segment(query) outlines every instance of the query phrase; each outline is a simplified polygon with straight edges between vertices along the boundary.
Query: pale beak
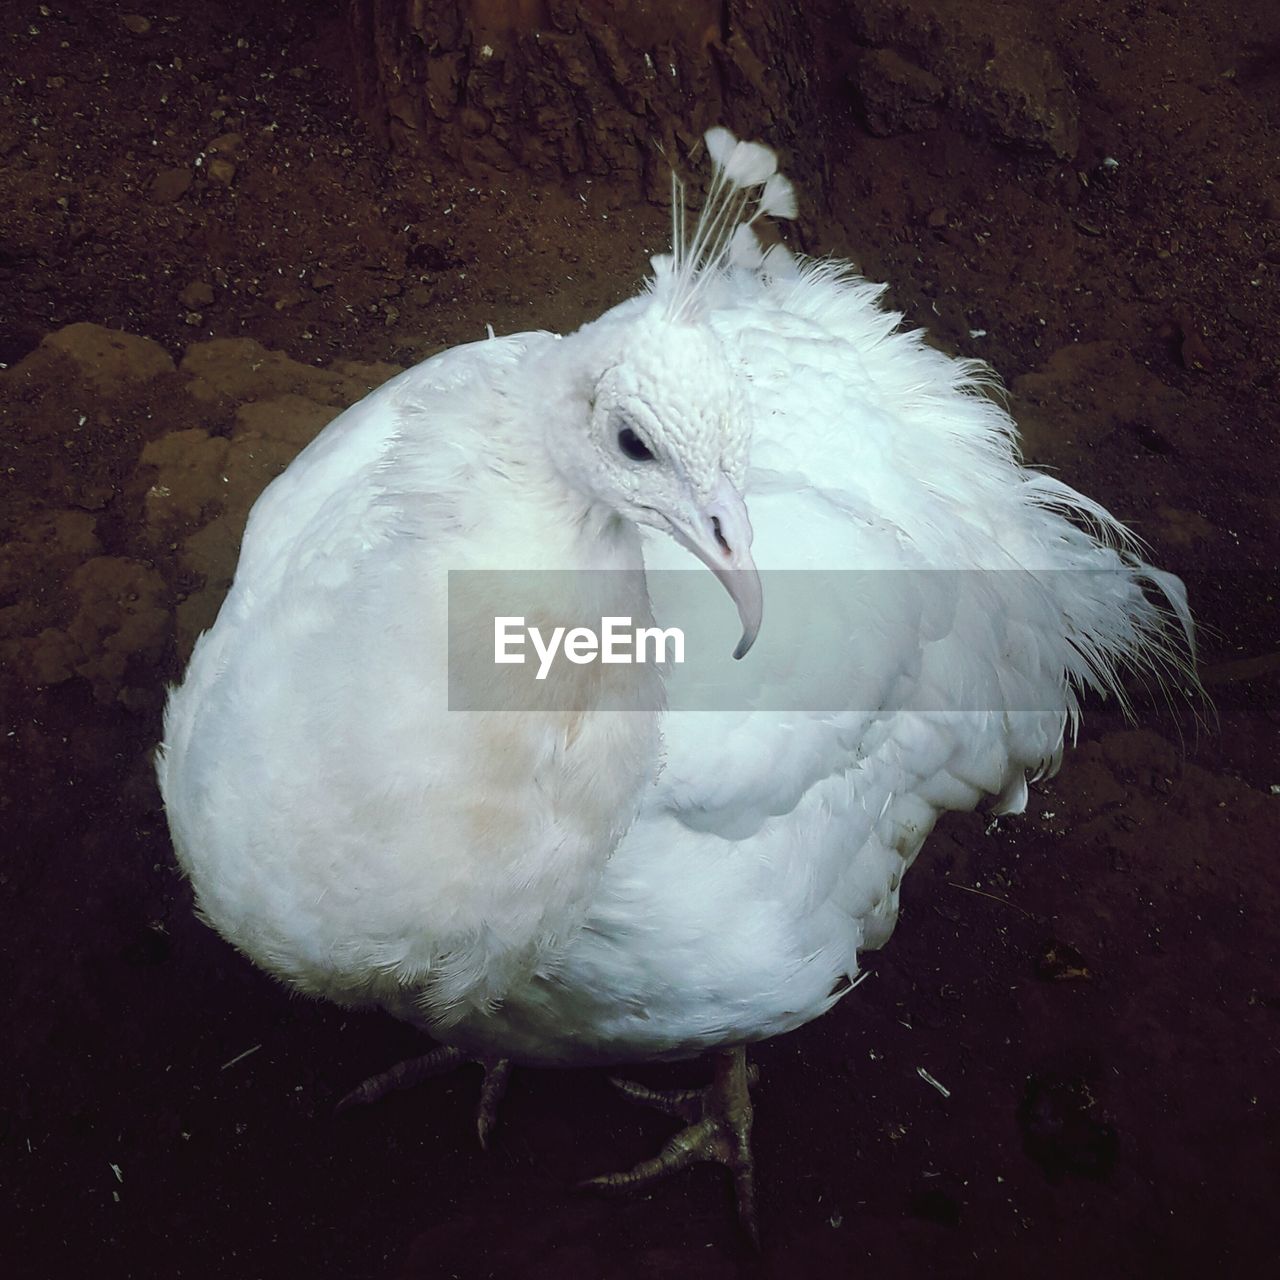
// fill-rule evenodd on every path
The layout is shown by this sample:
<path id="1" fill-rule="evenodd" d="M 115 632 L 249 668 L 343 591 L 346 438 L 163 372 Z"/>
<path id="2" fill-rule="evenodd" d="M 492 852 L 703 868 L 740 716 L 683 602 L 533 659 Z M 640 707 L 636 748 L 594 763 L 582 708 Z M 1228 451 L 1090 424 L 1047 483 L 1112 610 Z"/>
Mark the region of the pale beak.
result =
<path id="1" fill-rule="evenodd" d="M 763 600 L 761 580 L 750 552 L 753 531 L 743 498 L 727 477 L 722 474 L 709 501 L 703 504 L 689 525 L 671 523 L 671 530 L 677 541 L 707 565 L 725 588 L 737 607 L 744 632 L 733 653 L 735 660 L 744 657 L 755 641 L 762 622 Z"/>

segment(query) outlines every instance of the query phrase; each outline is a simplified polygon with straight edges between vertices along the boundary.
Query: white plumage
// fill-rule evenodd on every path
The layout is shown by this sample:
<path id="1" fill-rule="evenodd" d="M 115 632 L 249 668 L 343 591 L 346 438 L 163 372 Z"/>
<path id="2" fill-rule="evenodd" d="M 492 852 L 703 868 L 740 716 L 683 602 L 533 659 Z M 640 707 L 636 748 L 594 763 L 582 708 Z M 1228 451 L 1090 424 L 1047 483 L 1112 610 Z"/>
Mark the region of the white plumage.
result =
<path id="1" fill-rule="evenodd" d="M 685 241 L 680 197 L 672 257 L 656 259 L 652 288 L 565 339 L 533 332 L 452 349 L 397 377 L 334 421 L 265 492 L 252 512 L 233 589 L 170 700 L 158 770 L 176 847 L 206 920 L 252 960 L 300 990 L 345 1003 L 377 1003 L 468 1053 L 543 1065 L 683 1057 L 778 1035 L 826 1012 L 857 973 L 859 952 L 882 945 L 894 927 L 900 881 L 941 812 L 982 803 L 1021 810 L 1028 780 L 1056 768 L 1084 687 L 1116 693 L 1126 668 L 1177 669 L 1191 630 L 1180 583 L 1142 564 L 1128 535 L 1105 511 L 1057 481 L 1020 466 L 1011 419 L 983 390 L 984 368 L 935 352 L 878 305 L 880 291 L 835 262 L 796 264 L 784 251 L 754 252 L 742 186 L 764 184 L 763 212 L 789 217 L 795 199 L 767 149 L 716 130 L 707 136 L 717 180 L 692 241 Z M 459 569 L 675 569 L 696 565 L 689 547 L 735 594 L 749 638 L 759 613 L 751 551 L 765 583 L 759 644 L 737 665 L 724 653 L 718 711 L 674 710 L 697 695 L 654 668 L 627 668 L 629 713 L 598 709 L 598 689 L 583 683 L 548 711 L 448 711 L 445 573 Z M 649 616 L 643 581 L 635 572 L 582 579 L 617 584 L 610 600 L 563 586 L 544 602 L 546 619 L 568 623 L 615 613 Z M 857 571 L 820 612 L 785 597 L 796 570 Z M 817 628 L 831 637 L 821 659 L 795 671 L 794 646 Z M 483 682 L 490 653 L 452 654 Z M 488 617 L 502 601 L 452 602 Z M 665 622 L 658 577 L 651 607 Z"/>

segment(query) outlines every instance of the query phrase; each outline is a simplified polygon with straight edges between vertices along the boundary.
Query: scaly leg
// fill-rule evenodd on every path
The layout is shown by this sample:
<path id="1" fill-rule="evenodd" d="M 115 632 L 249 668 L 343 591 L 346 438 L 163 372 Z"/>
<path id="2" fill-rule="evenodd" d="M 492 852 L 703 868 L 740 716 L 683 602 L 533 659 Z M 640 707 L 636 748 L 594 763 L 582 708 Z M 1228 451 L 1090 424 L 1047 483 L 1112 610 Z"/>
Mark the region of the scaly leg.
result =
<path id="1" fill-rule="evenodd" d="M 484 1075 L 477 1112 L 477 1130 L 481 1147 L 486 1149 L 497 1122 L 497 1108 L 505 1093 L 512 1065 L 508 1059 L 472 1059 L 453 1047 L 443 1046 L 418 1057 L 401 1062 L 387 1070 L 369 1078 L 341 1099 L 336 1109 L 339 1113 L 353 1106 L 374 1103 L 392 1092 L 409 1088 L 425 1080 L 443 1075 L 460 1066 L 473 1062 L 482 1067 Z"/>
<path id="2" fill-rule="evenodd" d="M 628 1171 L 589 1179 L 581 1185 L 611 1192 L 647 1187 L 663 1177 L 703 1160 L 728 1167 L 734 1179 L 740 1221 L 753 1242 L 758 1242 L 755 1218 L 753 1158 L 750 1145 L 752 1110 L 749 1088 L 758 1073 L 747 1065 L 743 1046 L 716 1053 L 713 1083 L 705 1089 L 664 1092 L 615 1078 L 613 1082 L 628 1099 L 685 1119 L 689 1125 L 673 1136 L 658 1155 Z"/>

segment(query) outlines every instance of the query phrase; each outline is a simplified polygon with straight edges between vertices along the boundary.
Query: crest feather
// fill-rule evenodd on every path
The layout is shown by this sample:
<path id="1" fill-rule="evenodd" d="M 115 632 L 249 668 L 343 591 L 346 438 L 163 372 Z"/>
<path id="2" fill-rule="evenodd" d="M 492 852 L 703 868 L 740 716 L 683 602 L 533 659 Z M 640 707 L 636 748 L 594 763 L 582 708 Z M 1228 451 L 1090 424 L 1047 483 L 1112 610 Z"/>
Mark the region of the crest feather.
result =
<path id="1" fill-rule="evenodd" d="M 775 152 L 761 143 L 740 141 L 727 128 L 717 126 L 707 131 L 704 138 L 712 166 L 712 176 L 706 200 L 690 235 L 685 216 L 685 188 L 676 174 L 672 173 L 672 253 L 655 259 L 653 289 L 663 298 L 668 319 L 688 319 L 697 311 L 706 282 L 732 269 L 761 272 L 772 278 L 792 274 L 793 260 L 780 245 L 763 252 L 753 225 L 761 217 L 793 219 L 798 211 L 793 184 L 779 172 Z"/>
<path id="2" fill-rule="evenodd" d="M 754 270 L 760 268 L 765 260 L 756 232 L 749 224 L 741 223 L 734 230 L 729 247 L 729 261 L 733 266 Z"/>
<path id="3" fill-rule="evenodd" d="M 763 144 L 745 141 L 740 141 L 728 152 L 722 167 L 725 180 L 734 185 L 742 188 L 765 184 L 777 171 L 777 162 L 775 153 Z"/>
<path id="4" fill-rule="evenodd" d="M 759 212 L 766 216 L 781 219 L 794 219 L 797 214 L 797 204 L 793 183 L 782 174 L 775 172 L 766 180 L 759 202 Z"/>
<path id="5" fill-rule="evenodd" d="M 736 145 L 736 140 L 733 134 L 726 128 L 718 126 L 708 130 L 704 137 L 708 152 L 715 167 L 720 169 L 724 168 L 730 153 Z"/>

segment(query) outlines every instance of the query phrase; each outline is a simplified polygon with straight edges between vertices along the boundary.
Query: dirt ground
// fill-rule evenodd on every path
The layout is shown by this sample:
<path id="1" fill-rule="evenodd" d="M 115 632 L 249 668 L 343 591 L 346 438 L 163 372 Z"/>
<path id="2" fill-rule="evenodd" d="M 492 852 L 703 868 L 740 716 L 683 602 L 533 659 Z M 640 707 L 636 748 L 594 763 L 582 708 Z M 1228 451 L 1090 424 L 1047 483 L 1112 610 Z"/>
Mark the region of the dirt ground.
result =
<path id="1" fill-rule="evenodd" d="M 703 1167 L 638 1200 L 596 1200 L 574 1182 L 654 1153 L 670 1123 L 626 1106 L 599 1072 L 518 1072 L 491 1152 L 474 1142 L 475 1078 L 465 1074 L 335 1118 L 332 1103 L 363 1076 L 421 1048 L 409 1028 L 288 998 L 196 921 L 173 861 L 150 768 L 164 690 L 228 583 L 243 514 L 268 478 L 331 416 L 398 368 L 457 341 L 536 326 L 566 330 L 633 291 L 665 234 L 666 211 L 596 174 L 552 184 L 516 170 L 477 178 L 444 161 L 390 157 L 352 112 L 338 6 L 173 0 L 159 12 L 80 0 L 20 1 L 0 26 L 0 458 L 5 542 L 0 561 L 0 659 L 4 660 L 0 870 L 6 1049 L 0 1077 L 0 1231 L 7 1275 L 124 1277 L 1175 1276 L 1271 1273 L 1280 1171 L 1280 840 L 1277 398 L 1280 348 L 1280 15 L 1265 0 L 1108 3 L 852 3 L 815 111 L 826 172 L 793 174 L 811 202 L 795 232 L 807 250 L 850 256 L 947 349 L 989 359 L 1010 387 L 1029 454 L 1127 519 L 1191 590 L 1216 720 L 1139 703 L 1139 729 L 1093 706 L 1078 749 L 1019 821 L 947 820 L 906 882 L 901 926 L 867 981 L 828 1018 L 755 1051 L 762 1254 L 742 1247 L 720 1171 Z M 996 32 L 979 66 L 955 32 Z M 642 1078 L 696 1080 L 696 1063 Z"/>

